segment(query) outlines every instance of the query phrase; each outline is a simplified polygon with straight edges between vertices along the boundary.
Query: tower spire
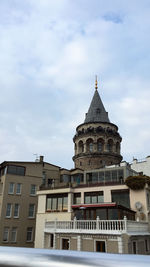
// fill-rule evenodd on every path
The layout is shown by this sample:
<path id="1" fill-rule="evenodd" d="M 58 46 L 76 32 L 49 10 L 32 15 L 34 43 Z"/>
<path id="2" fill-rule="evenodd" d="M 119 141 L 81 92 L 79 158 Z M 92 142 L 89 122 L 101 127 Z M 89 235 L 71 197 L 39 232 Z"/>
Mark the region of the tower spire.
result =
<path id="1" fill-rule="evenodd" d="M 95 88 L 97 91 L 98 87 L 97 76 L 96 74 L 95 81 Z"/>

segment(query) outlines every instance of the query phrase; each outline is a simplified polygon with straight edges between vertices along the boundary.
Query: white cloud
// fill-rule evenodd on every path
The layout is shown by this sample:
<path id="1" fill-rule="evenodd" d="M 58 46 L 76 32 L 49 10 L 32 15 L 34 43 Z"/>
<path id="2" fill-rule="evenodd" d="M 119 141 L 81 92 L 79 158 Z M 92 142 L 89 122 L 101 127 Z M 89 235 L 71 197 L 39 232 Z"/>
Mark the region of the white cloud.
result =
<path id="1" fill-rule="evenodd" d="M 1 160 L 33 160 L 33 153 L 44 154 L 47 161 L 63 167 L 72 167 L 73 145 L 72 139 L 76 126 L 84 121 L 84 115 L 87 111 L 94 92 L 94 78 L 97 73 L 99 81 L 99 91 L 111 121 L 117 124 L 123 138 L 122 153 L 128 161 L 133 157 L 143 157 L 149 154 L 149 140 L 150 128 L 148 122 L 150 113 L 149 102 L 150 95 L 149 90 L 150 81 L 149 74 L 149 29 L 150 25 L 149 16 L 150 6 L 149 1 L 122 1 L 84 0 L 71 1 L 67 0 L 32 0 L 28 1 L 10 0 L 0 1 L 0 81 L 1 95 L 0 100 L 1 108 L 0 115 L 1 123 L 0 130 Z"/>

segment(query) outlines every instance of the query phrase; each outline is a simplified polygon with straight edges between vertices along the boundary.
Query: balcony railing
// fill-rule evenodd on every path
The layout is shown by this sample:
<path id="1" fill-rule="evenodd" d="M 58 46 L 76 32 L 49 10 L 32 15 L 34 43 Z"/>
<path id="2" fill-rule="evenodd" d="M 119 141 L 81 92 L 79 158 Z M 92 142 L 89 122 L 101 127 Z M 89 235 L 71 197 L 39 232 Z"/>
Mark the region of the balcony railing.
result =
<path id="1" fill-rule="evenodd" d="M 52 221 L 47 221 L 45 224 L 45 232 L 50 233 L 70 233 L 101 234 L 112 234 L 133 233 L 148 233 L 149 231 L 148 223 L 146 222 L 127 221 L 126 217 L 125 216 L 124 220 L 101 220 L 98 218 L 95 220 L 76 220 L 76 217 L 74 220 L 66 221 L 56 221 L 58 220 Z"/>

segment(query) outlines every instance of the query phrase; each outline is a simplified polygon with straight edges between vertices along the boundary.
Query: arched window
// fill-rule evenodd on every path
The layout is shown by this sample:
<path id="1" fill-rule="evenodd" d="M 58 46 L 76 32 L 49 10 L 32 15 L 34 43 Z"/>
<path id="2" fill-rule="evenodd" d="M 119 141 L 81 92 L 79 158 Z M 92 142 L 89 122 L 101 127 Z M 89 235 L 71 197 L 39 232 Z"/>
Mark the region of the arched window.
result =
<path id="1" fill-rule="evenodd" d="M 107 150 L 108 152 L 112 152 L 113 150 L 113 140 L 109 139 L 111 140 L 108 140 L 107 145 Z"/>
<path id="2" fill-rule="evenodd" d="M 91 143 L 93 142 L 89 143 L 89 151 L 92 152 L 93 150 L 93 143 Z"/>
<path id="3" fill-rule="evenodd" d="M 93 152 L 93 140 L 91 138 L 86 141 L 86 146 L 87 152 Z"/>
<path id="4" fill-rule="evenodd" d="M 102 152 L 104 147 L 104 140 L 103 139 L 99 139 L 97 142 L 97 150 L 98 152 Z"/>
<path id="5" fill-rule="evenodd" d="M 78 145 L 78 149 L 79 153 L 85 152 L 84 151 L 84 146 L 82 141 L 79 141 Z"/>

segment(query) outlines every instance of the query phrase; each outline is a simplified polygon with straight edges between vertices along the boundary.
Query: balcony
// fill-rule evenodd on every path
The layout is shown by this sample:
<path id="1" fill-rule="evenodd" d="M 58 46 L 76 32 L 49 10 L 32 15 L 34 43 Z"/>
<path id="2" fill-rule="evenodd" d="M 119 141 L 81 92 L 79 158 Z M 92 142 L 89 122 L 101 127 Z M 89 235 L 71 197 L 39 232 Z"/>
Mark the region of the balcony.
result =
<path id="1" fill-rule="evenodd" d="M 52 221 L 48 221 L 45 223 L 45 227 L 44 232 L 47 233 L 65 233 L 84 234 L 111 234 L 116 235 L 121 234 L 142 235 L 146 234 L 150 235 L 148 222 L 144 222 L 130 221 L 127 220 L 125 216 L 123 220 L 101 220 L 100 221 L 98 216 L 96 220 L 76 220 L 76 217 L 74 220 L 68 221 L 56 221 L 58 220 Z"/>

